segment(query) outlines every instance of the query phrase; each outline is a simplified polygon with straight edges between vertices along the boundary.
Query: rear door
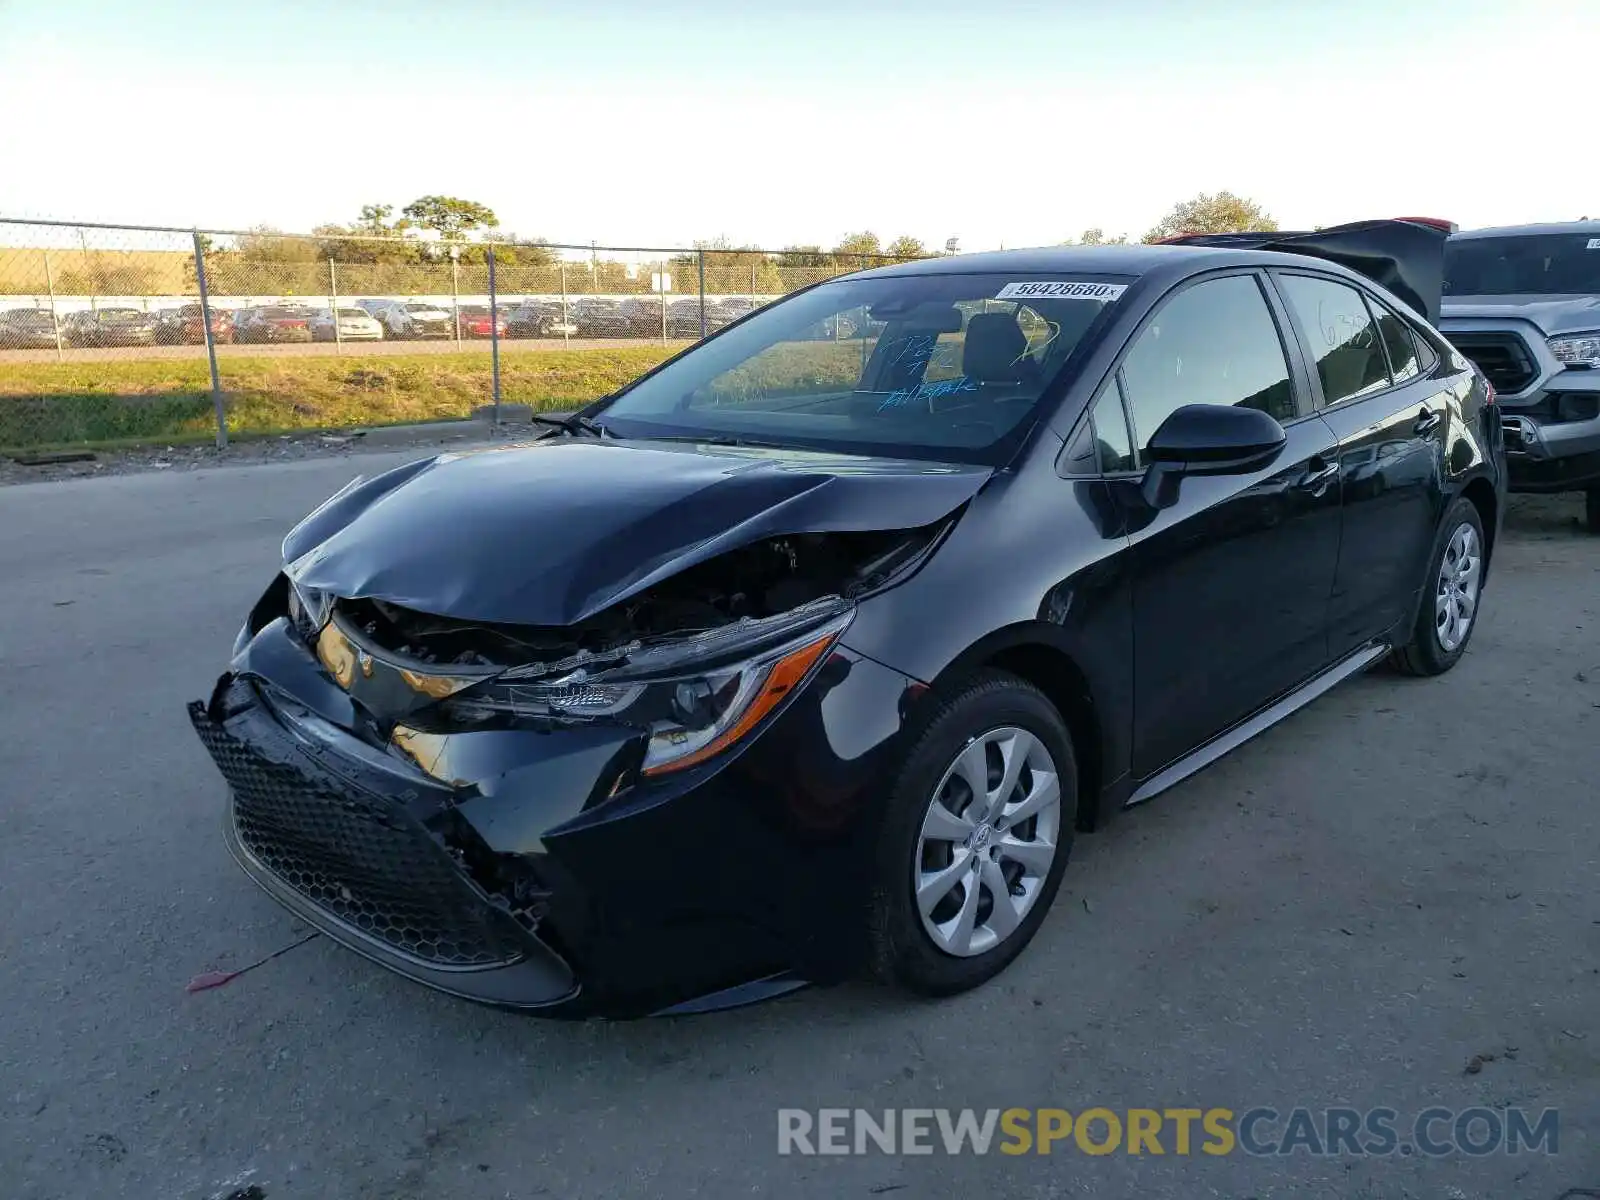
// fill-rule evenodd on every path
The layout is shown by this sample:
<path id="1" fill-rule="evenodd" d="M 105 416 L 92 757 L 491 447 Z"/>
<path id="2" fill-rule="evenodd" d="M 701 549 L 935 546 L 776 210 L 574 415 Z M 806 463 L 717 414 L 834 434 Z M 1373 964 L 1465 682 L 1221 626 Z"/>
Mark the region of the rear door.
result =
<path id="1" fill-rule="evenodd" d="M 1343 529 L 1329 612 L 1330 653 L 1336 658 L 1374 639 L 1397 634 L 1411 621 L 1443 507 L 1443 453 L 1449 409 L 1447 382 L 1432 377 L 1418 356 L 1428 350 L 1403 319 L 1378 298 L 1344 280 L 1312 272 L 1273 271 L 1272 276 L 1314 366 L 1312 384 L 1319 413 L 1337 435 L 1344 509 Z"/>
<path id="2" fill-rule="evenodd" d="M 1133 761 L 1136 778 L 1147 778 L 1317 673 L 1329 661 L 1325 621 L 1337 558 L 1340 519 L 1336 437 L 1311 410 L 1301 354 L 1262 275 L 1252 271 L 1203 277 L 1166 298 L 1136 334 L 1116 375 L 1130 418 L 1135 459 L 1126 487 L 1135 493 L 1150 437 L 1172 410 L 1189 403 L 1245 405 L 1265 410 L 1283 423 L 1289 441 L 1275 462 L 1254 474 L 1184 478 L 1173 506 L 1151 511 L 1126 490 L 1134 590 L 1135 639 Z"/>

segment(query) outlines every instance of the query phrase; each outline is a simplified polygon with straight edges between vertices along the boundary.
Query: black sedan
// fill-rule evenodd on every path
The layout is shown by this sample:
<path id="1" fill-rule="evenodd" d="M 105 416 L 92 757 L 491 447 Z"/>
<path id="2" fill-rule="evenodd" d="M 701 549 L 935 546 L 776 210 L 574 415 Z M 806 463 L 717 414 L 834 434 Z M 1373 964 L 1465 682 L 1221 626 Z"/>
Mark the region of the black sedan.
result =
<path id="1" fill-rule="evenodd" d="M 243 870 L 301 918 L 379 964 L 454 995 L 551 1015 L 635 1015 L 725 1007 L 864 972 L 928 995 L 980 985 L 1021 953 L 1049 913 L 1076 833 L 1173 785 L 1339 683 L 1383 661 L 1419 676 L 1450 670 L 1471 640 L 1504 508 L 1504 463 L 1492 388 L 1433 330 L 1443 230 L 1406 220 L 1196 244 L 1017 251 L 920 261 L 829 281 L 781 300 L 520 446 L 447 454 L 351 483 L 289 533 L 279 570 L 241 629 L 228 670 L 189 716 L 230 787 L 226 837 Z M 805 333 L 847 311 L 859 336 L 817 341 Z"/>
<path id="2" fill-rule="evenodd" d="M 63 339 L 70 344 L 79 347 L 132 347 L 154 345 L 156 340 L 156 317 L 139 309 L 120 307 L 109 307 L 96 310 L 81 310 L 69 314 L 62 323 Z"/>
<path id="3" fill-rule="evenodd" d="M 26 349 L 55 348 L 58 344 L 58 323 L 49 310 L 34 308 L 15 308 L 0 312 L 0 349 Z"/>

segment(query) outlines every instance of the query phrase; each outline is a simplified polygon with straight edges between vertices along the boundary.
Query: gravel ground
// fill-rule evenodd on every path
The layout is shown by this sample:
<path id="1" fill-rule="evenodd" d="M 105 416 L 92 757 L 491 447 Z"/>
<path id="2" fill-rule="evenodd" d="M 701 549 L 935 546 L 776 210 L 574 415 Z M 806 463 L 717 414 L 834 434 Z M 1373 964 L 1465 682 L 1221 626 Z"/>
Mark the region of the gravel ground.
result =
<path id="1" fill-rule="evenodd" d="M 1600 1185 L 1600 631 L 1600 539 L 1578 534 L 1568 499 L 1517 503 L 1471 651 L 1448 677 L 1418 682 L 1376 672 L 1343 686 L 1203 774 L 1081 841 L 1062 896 L 1032 948 L 992 986 L 944 1003 L 913 1002 L 863 985 L 809 992 L 740 1012 L 673 1021 L 559 1024 L 504 1015 L 438 997 L 313 937 L 238 874 L 219 841 L 220 782 L 181 713 L 215 678 L 240 617 L 271 573 L 284 527 L 353 474 L 400 462 L 416 450 L 346 459 L 321 455 L 230 469 L 170 469 L 10 488 L 0 495 L 0 728 L 0 1065 L 0 1194 L 7 1200 L 495 1200 L 532 1198 L 1049 1196 L 1538 1200 Z M 1131 1107 L 1501 1106 L 1560 1109 L 1559 1154 L 1383 1158 L 1168 1155 L 782 1158 L 776 1154 L 778 1107 L 1096 1106 Z M 246 966 L 286 950 L 223 988 L 187 995 L 197 973 Z"/>

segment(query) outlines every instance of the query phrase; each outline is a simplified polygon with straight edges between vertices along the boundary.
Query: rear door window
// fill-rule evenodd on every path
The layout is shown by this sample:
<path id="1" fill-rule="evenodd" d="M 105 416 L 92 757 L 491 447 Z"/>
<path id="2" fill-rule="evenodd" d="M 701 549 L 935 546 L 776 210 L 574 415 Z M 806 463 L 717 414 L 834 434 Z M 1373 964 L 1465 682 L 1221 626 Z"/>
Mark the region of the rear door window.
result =
<path id="1" fill-rule="evenodd" d="M 1401 382 L 1413 378 L 1420 373 L 1420 366 L 1417 345 L 1410 328 L 1402 319 L 1369 296 L 1369 306 L 1376 318 L 1379 334 L 1388 354 L 1390 370 L 1395 382 Z"/>
<path id="2" fill-rule="evenodd" d="M 1326 277 L 1286 274 L 1277 277 L 1286 300 L 1296 317 L 1307 340 L 1327 407 L 1387 388 L 1391 383 L 1378 329 L 1359 290 Z"/>

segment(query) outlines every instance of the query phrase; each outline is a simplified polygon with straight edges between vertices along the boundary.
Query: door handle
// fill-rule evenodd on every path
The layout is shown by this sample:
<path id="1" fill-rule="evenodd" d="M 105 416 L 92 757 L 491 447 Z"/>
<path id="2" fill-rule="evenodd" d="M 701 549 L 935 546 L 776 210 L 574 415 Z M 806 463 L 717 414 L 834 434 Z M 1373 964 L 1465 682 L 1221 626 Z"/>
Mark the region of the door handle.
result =
<path id="1" fill-rule="evenodd" d="M 1340 465 L 1337 459 L 1327 460 L 1320 456 L 1312 458 L 1309 472 L 1295 484 L 1298 489 L 1310 492 L 1318 497 L 1325 492 L 1328 486 L 1340 473 Z"/>
<path id="2" fill-rule="evenodd" d="M 1425 437 L 1433 433 L 1441 425 L 1443 418 L 1442 413 L 1425 407 L 1419 415 L 1413 427 L 1414 434 L 1419 437 Z"/>

